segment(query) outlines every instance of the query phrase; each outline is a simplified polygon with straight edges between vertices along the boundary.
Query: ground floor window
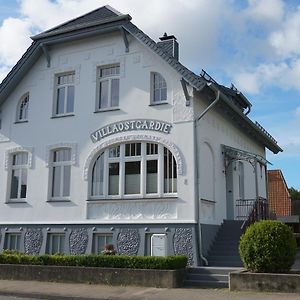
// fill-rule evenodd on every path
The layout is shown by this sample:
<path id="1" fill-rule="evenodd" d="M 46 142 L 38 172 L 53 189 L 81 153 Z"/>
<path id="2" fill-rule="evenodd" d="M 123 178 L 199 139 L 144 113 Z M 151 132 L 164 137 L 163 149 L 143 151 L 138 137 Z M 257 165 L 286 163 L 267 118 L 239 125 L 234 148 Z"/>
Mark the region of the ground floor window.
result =
<path id="1" fill-rule="evenodd" d="M 4 250 L 5 249 L 10 250 L 14 250 L 21 251 L 21 234 L 19 233 L 7 233 L 5 236 Z"/>
<path id="2" fill-rule="evenodd" d="M 52 234 L 48 234 L 47 241 L 47 247 L 46 252 L 47 254 L 51 254 L 64 253 L 65 251 L 65 234 L 63 233 L 50 233 Z"/>
<path id="3" fill-rule="evenodd" d="M 96 158 L 92 166 L 91 173 L 90 197 L 93 199 L 110 197 L 112 198 L 117 197 L 126 198 L 134 196 L 142 197 L 153 196 L 177 195 L 177 166 L 175 158 L 170 150 L 162 145 L 156 143 L 136 142 L 131 143 L 126 143 L 111 147 L 100 153 Z"/>
<path id="4" fill-rule="evenodd" d="M 93 237 L 93 253 L 97 254 L 102 252 L 104 250 L 106 245 L 112 244 L 113 240 L 113 235 L 111 234 L 107 234 L 95 233 Z"/>

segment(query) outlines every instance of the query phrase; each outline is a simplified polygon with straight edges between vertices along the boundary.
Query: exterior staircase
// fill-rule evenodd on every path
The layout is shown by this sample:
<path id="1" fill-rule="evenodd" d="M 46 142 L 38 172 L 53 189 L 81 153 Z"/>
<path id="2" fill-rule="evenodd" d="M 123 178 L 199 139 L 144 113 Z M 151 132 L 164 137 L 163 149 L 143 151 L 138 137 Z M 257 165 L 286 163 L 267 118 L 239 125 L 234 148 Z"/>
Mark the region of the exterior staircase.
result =
<path id="1" fill-rule="evenodd" d="M 191 268 L 188 270 L 186 279 L 184 283 L 185 287 L 214 288 L 223 288 L 228 287 L 228 274 L 243 267 L 243 265 L 238 252 L 238 246 L 240 237 L 242 233 L 241 227 L 244 221 L 224 220 L 210 248 L 207 258 L 209 266 L 205 267 L 199 267 Z"/>
<path id="2" fill-rule="evenodd" d="M 243 264 L 240 258 L 238 251 L 239 240 L 242 233 L 241 227 L 243 223 L 243 221 L 224 220 L 217 234 L 213 243 L 210 248 L 207 258 L 208 260 L 209 266 L 224 267 L 243 267 Z"/>

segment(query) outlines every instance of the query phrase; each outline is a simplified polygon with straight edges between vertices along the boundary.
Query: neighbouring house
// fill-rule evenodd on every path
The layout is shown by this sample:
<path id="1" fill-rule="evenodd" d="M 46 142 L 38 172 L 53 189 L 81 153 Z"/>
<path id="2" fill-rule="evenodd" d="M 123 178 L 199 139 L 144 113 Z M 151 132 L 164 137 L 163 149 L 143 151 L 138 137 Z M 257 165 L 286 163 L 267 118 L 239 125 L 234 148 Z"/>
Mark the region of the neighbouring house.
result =
<path id="1" fill-rule="evenodd" d="M 255 201 L 267 201 L 266 177 L 267 167 L 266 148 L 275 153 L 282 151 L 273 137 L 260 125 L 249 118 L 251 104 L 244 95 L 233 86 L 229 88 L 219 84 L 204 71 L 199 76 L 181 64 L 179 58 L 179 44 L 174 36 L 164 34 L 157 43 L 134 25 L 129 15 L 122 14 L 107 5 L 32 37 L 33 42 L 0 85 L 1 128 L 0 133 L 0 152 L 3 158 L 0 162 L 0 228 L 1 232 L 0 249 L 15 249 L 33 254 L 65 252 L 71 254 L 98 253 L 108 244 L 113 244 L 119 254 L 138 255 L 163 255 L 186 254 L 191 265 L 202 264 L 222 223 L 226 220 L 246 220 Z"/>
<path id="2" fill-rule="evenodd" d="M 271 210 L 275 213 L 277 217 L 282 217 L 291 216 L 292 212 L 292 203 L 290 194 L 285 180 L 281 170 L 267 170 L 268 186 L 268 194 L 269 206 Z"/>

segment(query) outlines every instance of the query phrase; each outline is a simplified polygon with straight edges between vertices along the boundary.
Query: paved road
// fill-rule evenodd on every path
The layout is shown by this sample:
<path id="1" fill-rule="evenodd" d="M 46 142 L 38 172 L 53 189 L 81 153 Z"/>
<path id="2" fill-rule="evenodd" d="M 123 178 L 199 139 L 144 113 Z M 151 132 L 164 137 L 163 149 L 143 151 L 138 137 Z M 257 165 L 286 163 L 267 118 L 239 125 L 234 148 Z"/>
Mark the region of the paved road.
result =
<path id="1" fill-rule="evenodd" d="M 231 292 L 227 289 L 168 289 L 156 288 L 134 287 L 111 286 L 103 285 L 75 284 L 26 281 L 12 281 L 0 280 L 0 300 L 31 300 L 35 299 L 68 300 L 140 300 L 197 300 L 201 299 L 206 300 L 281 300 L 300 300 L 300 294 L 276 293 L 264 293 L 242 292 Z M 10 297 L 13 295 L 19 297 Z"/>

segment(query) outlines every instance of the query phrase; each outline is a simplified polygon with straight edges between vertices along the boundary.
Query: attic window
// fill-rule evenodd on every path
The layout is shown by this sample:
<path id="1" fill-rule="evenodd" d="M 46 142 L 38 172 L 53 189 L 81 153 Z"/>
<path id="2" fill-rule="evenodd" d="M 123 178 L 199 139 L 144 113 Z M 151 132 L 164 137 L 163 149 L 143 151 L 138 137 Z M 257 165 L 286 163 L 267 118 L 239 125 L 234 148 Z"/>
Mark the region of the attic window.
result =
<path id="1" fill-rule="evenodd" d="M 23 122 L 28 120 L 28 116 L 29 98 L 29 93 L 25 93 L 27 94 L 23 95 L 19 101 L 17 109 L 17 115 L 16 122 Z"/>
<path id="2" fill-rule="evenodd" d="M 119 95 L 120 73 L 120 64 L 105 66 L 98 68 L 98 75 L 97 82 L 98 90 L 97 95 L 96 111 L 109 109 L 113 108 L 117 108 L 119 105 Z"/>
<path id="3" fill-rule="evenodd" d="M 69 72 L 71 73 L 67 73 L 56 76 L 56 92 L 54 106 L 54 116 L 56 116 L 73 115 L 74 111 L 75 86 L 74 85 L 75 73 L 73 72 Z"/>
<path id="4" fill-rule="evenodd" d="M 167 86 L 166 81 L 162 75 L 158 73 L 154 72 L 155 73 L 151 73 L 151 104 L 156 104 L 165 103 L 167 100 Z"/>

